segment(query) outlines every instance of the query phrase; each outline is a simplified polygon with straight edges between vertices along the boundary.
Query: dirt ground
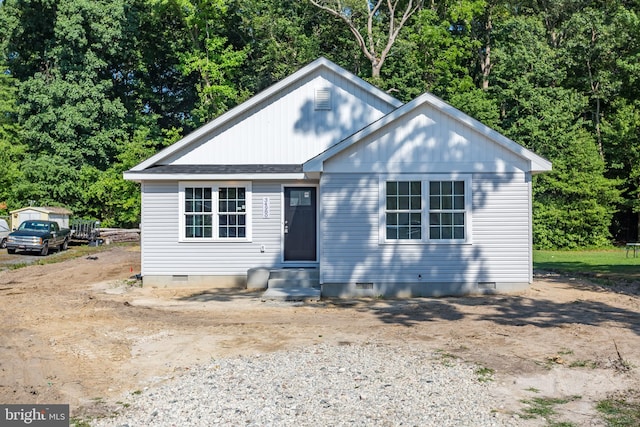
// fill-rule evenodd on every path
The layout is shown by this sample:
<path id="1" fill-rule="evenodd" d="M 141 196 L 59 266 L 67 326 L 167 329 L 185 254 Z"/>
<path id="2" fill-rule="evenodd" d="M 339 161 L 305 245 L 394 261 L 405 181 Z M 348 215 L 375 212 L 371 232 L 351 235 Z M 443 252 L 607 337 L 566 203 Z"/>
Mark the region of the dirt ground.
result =
<path id="1" fill-rule="evenodd" d="M 0 271 L 0 403 L 70 403 L 72 415 L 83 417 L 108 413 L 122 404 L 124 394 L 137 392 L 186 371 L 190 366 L 221 358 L 283 350 L 322 342 L 340 345 L 374 342 L 392 345 L 402 340 L 442 358 L 456 357 L 494 370 L 492 385 L 496 411 L 522 413 L 522 400 L 537 397 L 577 397 L 558 408 L 558 419 L 582 425 L 600 425 L 593 404 L 615 392 L 622 393 L 640 389 L 640 293 L 638 284 L 605 288 L 584 281 L 551 275 L 538 276 L 532 287 L 522 294 L 456 298 L 393 300 L 370 299 L 308 303 L 264 302 L 260 293 L 235 290 L 175 289 L 141 288 L 130 277 L 139 271 L 139 247 L 117 247 L 66 262 Z M 0 263 L 15 262 L 17 255 L 1 254 Z M 521 425 L 545 425 L 540 418 Z"/>

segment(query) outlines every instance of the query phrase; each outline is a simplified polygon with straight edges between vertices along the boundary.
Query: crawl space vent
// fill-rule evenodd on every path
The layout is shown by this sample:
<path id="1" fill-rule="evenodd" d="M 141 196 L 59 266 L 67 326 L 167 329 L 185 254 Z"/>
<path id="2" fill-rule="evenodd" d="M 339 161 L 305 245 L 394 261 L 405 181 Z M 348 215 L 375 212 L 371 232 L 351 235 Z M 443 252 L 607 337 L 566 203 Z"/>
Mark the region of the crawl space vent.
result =
<path id="1" fill-rule="evenodd" d="M 477 284 L 479 289 L 496 289 L 496 282 L 478 282 Z"/>
<path id="2" fill-rule="evenodd" d="M 330 89 L 326 88 L 322 88 L 320 89 L 316 89 L 315 94 L 315 110 L 331 110 L 332 106 L 331 105 L 331 93 Z"/>

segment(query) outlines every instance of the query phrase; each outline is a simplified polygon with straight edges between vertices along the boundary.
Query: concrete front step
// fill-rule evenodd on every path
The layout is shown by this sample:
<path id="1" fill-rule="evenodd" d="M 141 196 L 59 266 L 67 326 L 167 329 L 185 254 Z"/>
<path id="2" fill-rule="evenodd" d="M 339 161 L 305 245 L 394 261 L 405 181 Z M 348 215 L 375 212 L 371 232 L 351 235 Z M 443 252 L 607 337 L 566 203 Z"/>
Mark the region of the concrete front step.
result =
<path id="1" fill-rule="evenodd" d="M 268 288 L 263 294 L 261 299 L 264 301 L 319 301 L 321 298 L 321 290 L 318 288 L 303 287 L 299 288 L 289 287 L 287 288 Z"/>
<path id="2" fill-rule="evenodd" d="M 319 287 L 319 270 L 316 268 L 290 268 L 270 269 L 266 267 L 258 267 L 247 270 L 247 289 L 281 288 L 296 287 L 294 288 L 305 287 Z"/>
<path id="3" fill-rule="evenodd" d="M 269 272 L 269 279 L 280 279 L 303 280 L 319 280 L 319 269 L 315 268 L 282 268 L 278 269 L 271 269 Z"/>
<path id="4" fill-rule="evenodd" d="M 319 288 L 319 270 L 316 268 L 284 268 L 270 270 L 268 285 L 268 289 L 277 288 L 312 288 L 316 287 Z"/>
<path id="5" fill-rule="evenodd" d="M 268 280 L 268 288 L 308 288 L 319 287 L 319 279 L 301 278 L 273 278 Z"/>

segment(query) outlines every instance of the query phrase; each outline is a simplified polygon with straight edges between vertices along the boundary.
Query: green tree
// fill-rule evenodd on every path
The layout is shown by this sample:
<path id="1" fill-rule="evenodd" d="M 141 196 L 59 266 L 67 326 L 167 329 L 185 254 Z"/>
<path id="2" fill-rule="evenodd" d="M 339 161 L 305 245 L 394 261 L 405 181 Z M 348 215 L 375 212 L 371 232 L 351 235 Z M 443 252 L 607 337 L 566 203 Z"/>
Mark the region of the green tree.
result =
<path id="1" fill-rule="evenodd" d="M 564 88 L 559 85 L 566 78 L 558 51 L 551 48 L 547 41 L 547 33 L 541 20 L 532 16 L 516 16 L 496 26 L 494 30 L 494 55 L 492 92 L 499 102 L 501 113 L 501 127 L 506 135 L 551 160 L 554 168 L 553 172 L 536 177 L 534 188 L 534 244 L 541 248 L 570 248 L 607 245 L 610 240 L 609 226 L 619 199 L 618 181 L 605 178 L 605 163 L 599 154 L 596 141 L 582 117 L 589 99 L 573 89 Z"/>
<path id="2" fill-rule="evenodd" d="M 427 91 L 449 100 L 457 94 L 465 94 L 473 90 L 475 86 L 472 75 L 473 66 L 476 58 L 476 51 L 480 46 L 479 41 L 472 39 L 472 24 L 475 15 L 481 11 L 484 2 L 464 2 L 455 3 L 441 10 L 432 8 L 423 8 L 406 27 L 404 37 L 397 40 L 392 55 L 388 58 L 386 68 L 381 71 L 384 89 L 391 90 L 401 100 L 408 101 Z"/>
<path id="3" fill-rule="evenodd" d="M 0 73 L 0 214 L 6 214 L 9 210 L 18 208 L 20 203 L 20 197 L 18 190 L 24 184 L 24 175 L 20 167 L 27 149 L 19 140 L 20 130 L 17 120 L 17 81 L 6 73 Z"/>
<path id="4" fill-rule="evenodd" d="M 32 192 L 29 198 L 41 204 L 66 204 L 79 213 L 86 207 L 82 197 L 81 169 L 86 163 L 103 171 L 110 165 L 126 135 L 123 119 L 125 115 L 123 104 L 112 94 L 114 71 L 110 67 L 114 57 L 118 55 L 124 19 L 124 1 L 98 1 L 78 0 L 59 2 L 44 1 L 16 2 L 4 10 L 20 22 L 10 35 L 8 46 L 10 69 L 21 79 L 18 102 L 19 121 L 22 128 L 21 138 L 28 147 L 28 158 L 24 164 L 24 170 Z M 27 31 L 38 27 L 37 33 L 44 39 L 25 43 L 33 37 Z"/>
<path id="5" fill-rule="evenodd" d="M 379 0 L 372 1 L 368 0 L 309 0 L 312 4 L 325 11 L 346 25 L 354 37 L 358 46 L 371 65 L 371 78 L 375 81 L 380 79 L 382 67 L 399 35 L 402 29 L 414 14 L 422 8 L 423 4 L 422 0 L 387 1 Z"/>
<path id="6" fill-rule="evenodd" d="M 184 76 L 197 75 L 196 87 L 199 99 L 193 112 L 193 121 L 196 126 L 210 120 L 247 98 L 248 93 L 234 83 L 235 73 L 240 69 L 246 58 L 246 52 L 243 48 L 239 50 L 229 43 L 225 29 L 228 9 L 226 0 L 157 0 L 157 6 L 166 13 L 170 13 L 179 20 L 181 32 L 172 36 L 182 37 L 189 42 L 189 47 L 179 54 L 181 70 Z"/>
<path id="7" fill-rule="evenodd" d="M 137 227 L 140 223 L 141 208 L 140 193 L 140 188 L 137 183 L 123 180 L 123 173 L 154 154 L 159 147 L 165 147 L 181 138 L 181 129 L 167 129 L 162 137 L 154 136 L 149 129 L 141 127 L 135 133 L 132 139 L 126 143 L 122 152 L 118 155 L 115 163 L 105 171 L 100 171 L 90 166 L 85 166 L 81 172 L 83 176 L 83 181 L 91 183 L 87 188 L 86 197 L 92 209 L 86 213 L 88 217 L 100 220 L 103 226 Z"/>
<path id="8" fill-rule="evenodd" d="M 253 93 L 257 92 L 287 77 L 304 66 L 321 56 L 321 44 L 328 41 L 322 26 L 324 16 L 318 16 L 317 10 L 307 2 L 295 0 L 235 0 L 230 6 L 229 27 L 230 41 L 236 46 L 246 48 L 247 60 L 242 68 L 239 84 Z"/>

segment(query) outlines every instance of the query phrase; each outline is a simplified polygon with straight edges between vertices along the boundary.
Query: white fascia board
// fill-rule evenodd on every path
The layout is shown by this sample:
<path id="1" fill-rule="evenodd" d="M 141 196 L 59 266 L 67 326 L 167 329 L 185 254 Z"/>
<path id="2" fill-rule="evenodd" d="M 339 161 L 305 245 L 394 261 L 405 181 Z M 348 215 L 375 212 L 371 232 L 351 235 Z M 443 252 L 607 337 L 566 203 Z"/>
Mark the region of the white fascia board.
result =
<path id="1" fill-rule="evenodd" d="M 552 167 L 551 162 L 536 154 L 468 115 L 429 93 L 425 93 L 414 100 L 400 107 L 373 123 L 331 147 L 303 164 L 303 172 L 322 172 L 324 162 L 351 146 L 418 107 L 426 103 L 446 114 L 455 120 L 466 125 L 499 145 L 530 162 L 531 172 L 536 173 L 550 171 Z"/>
<path id="2" fill-rule="evenodd" d="M 292 180 L 304 180 L 309 178 L 303 173 L 259 174 L 200 174 L 196 175 L 190 174 L 158 174 L 138 173 L 134 172 L 124 172 L 123 176 L 125 180 L 138 182 L 147 181 L 236 181 L 240 180 L 245 181 L 258 181 L 265 180 L 269 181 Z"/>
<path id="3" fill-rule="evenodd" d="M 395 108 L 404 104 L 385 92 L 342 68 L 322 56 L 288 77 L 262 91 L 246 101 L 192 132 L 180 140 L 132 168 L 131 171 L 140 171 L 152 166 L 187 146 L 191 143 L 198 140 L 209 132 L 260 104 L 265 100 L 308 75 L 323 67 L 328 69 L 386 102 Z"/>

